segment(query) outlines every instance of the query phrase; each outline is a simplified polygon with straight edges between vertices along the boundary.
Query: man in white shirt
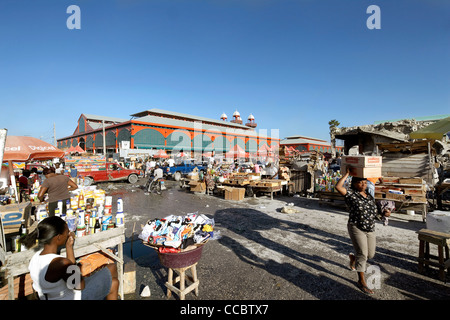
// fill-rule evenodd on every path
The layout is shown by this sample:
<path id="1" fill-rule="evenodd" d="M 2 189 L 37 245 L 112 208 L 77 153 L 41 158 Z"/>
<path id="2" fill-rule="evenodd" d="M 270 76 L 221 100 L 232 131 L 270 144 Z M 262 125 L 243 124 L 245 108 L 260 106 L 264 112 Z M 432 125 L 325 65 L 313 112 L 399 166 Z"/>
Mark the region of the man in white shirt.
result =
<path id="1" fill-rule="evenodd" d="M 163 171 L 157 164 L 154 171 L 154 177 L 153 181 L 157 181 L 155 180 L 159 179 L 163 178 Z"/>

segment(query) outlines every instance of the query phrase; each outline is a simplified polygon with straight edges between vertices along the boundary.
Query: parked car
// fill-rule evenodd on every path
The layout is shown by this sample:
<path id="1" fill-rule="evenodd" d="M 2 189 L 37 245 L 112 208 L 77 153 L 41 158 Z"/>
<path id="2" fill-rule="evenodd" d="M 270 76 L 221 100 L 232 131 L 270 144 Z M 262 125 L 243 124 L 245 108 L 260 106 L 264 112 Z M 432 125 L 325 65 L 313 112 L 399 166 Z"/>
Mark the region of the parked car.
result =
<path id="1" fill-rule="evenodd" d="M 195 168 L 198 168 L 199 173 L 201 171 L 206 172 L 207 168 L 207 166 L 203 164 L 196 164 L 191 161 L 187 160 L 184 160 L 181 164 L 176 164 L 172 167 L 168 166 L 162 167 L 163 171 L 166 176 L 171 176 L 175 179 L 174 180 L 178 181 L 185 175 L 190 173 L 194 171 Z"/>
<path id="2" fill-rule="evenodd" d="M 127 181 L 132 184 L 137 183 L 137 182 L 142 171 L 139 170 L 123 168 L 120 164 L 112 162 L 107 162 L 104 157 L 72 157 L 66 159 L 66 165 L 74 165 L 77 170 L 77 176 L 84 179 L 84 185 L 88 186 L 96 182 L 117 181 Z"/>

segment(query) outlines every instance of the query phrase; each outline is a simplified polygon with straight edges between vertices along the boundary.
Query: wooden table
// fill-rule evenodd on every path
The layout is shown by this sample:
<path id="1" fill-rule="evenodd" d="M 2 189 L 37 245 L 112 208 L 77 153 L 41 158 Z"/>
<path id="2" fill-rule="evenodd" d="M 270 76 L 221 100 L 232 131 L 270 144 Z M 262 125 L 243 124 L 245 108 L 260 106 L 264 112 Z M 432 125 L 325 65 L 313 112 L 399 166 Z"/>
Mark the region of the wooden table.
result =
<path id="1" fill-rule="evenodd" d="M 125 241 L 125 228 L 114 228 L 90 235 L 75 238 L 74 249 L 74 253 L 76 258 L 95 252 L 101 251 L 117 262 L 118 275 L 119 281 L 119 293 L 122 300 L 124 298 L 123 291 L 123 244 Z M 1 266 L 0 270 L 5 272 L 5 277 L 8 283 L 8 300 L 14 300 L 15 295 L 14 290 L 14 277 L 29 273 L 28 266 L 31 259 L 36 251 L 32 249 L 16 253 L 6 252 L 1 248 L 0 249 Z M 112 247 L 118 246 L 118 256 L 112 254 L 106 249 Z M 65 248 L 61 250 L 61 256 L 66 256 Z"/>
<path id="2" fill-rule="evenodd" d="M 272 201 L 274 192 L 282 192 L 284 186 L 288 187 L 288 180 L 274 179 L 248 180 L 240 180 L 234 179 L 232 180 L 226 180 L 221 184 L 223 185 L 235 187 L 244 188 L 247 190 L 246 193 L 247 196 L 255 196 L 257 192 L 264 193 L 270 193 L 271 199 Z"/>
<path id="3" fill-rule="evenodd" d="M 428 209 L 428 203 L 426 202 L 415 202 L 412 200 L 399 200 L 376 197 L 375 196 L 375 200 L 384 200 L 393 201 L 396 203 L 396 211 L 399 211 L 406 208 L 410 209 L 414 209 L 422 212 L 422 219 L 425 223 Z"/>
<path id="4" fill-rule="evenodd" d="M 321 205 L 328 200 L 329 200 L 334 203 L 335 201 L 339 201 L 341 202 L 335 204 L 338 204 L 340 206 L 345 206 L 345 198 L 341 194 L 337 192 L 327 191 L 316 191 L 319 201 L 319 205 Z"/>
<path id="5" fill-rule="evenodd" d="M 422 229 L 418 231 L 419 247 L 418 267 L 419 273 L 423 273 L 424 269 L 424 266 L 428 266 L 430 265 L 435 266 L 439 268 L 439 276 L 442 281 L 445 281 L 445 270 L 450 271 L 450 256 L 449 252 L 450 238 L 450 234 L 439 232 L 432 230 L 426 229 Z M 438 256 L 432 255 L 430 253 L 430 243 L 438 246 Z M 443 255 L 445 250 L 445 256 Z"/>

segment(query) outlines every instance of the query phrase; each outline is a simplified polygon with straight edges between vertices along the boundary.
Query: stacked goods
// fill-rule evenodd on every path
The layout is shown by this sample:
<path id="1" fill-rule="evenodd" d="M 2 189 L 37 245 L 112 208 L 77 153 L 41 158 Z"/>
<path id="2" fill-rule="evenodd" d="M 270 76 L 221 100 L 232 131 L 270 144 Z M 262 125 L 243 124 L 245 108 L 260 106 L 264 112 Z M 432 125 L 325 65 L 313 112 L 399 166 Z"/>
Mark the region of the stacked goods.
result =
<path id="1" fill-rule="evenodd" d="M 78 172 L 82 172 L 97 171 L 106 170 L 105 164 L 106 158 L 100 154 L 95 156 L 78 156 L 66 157 L 65 161 L 67 169 L 72 165 L 74 165 Z"/>
<path id="2" fill-rule="evenodd" d="M 338 172 L 328 172 L 316 179 L 315 186 L 315 191 L 319 191 L 324 192 L 322 191 L 331 192 L 338 192 L 335 188 L 337 182 L 341 179 L 342 175 Z M 351 179 L 349 176 L 346 181 L 344 183 L 344 187 L 348 189 Z"/>
<path id="3" fill-rule="evenodd" d="M 258 181 L 251 181 L 250 184 L 251 186 L 262 187 L 281 187 L 282 183 L 283 180 L 277 179 L 262 179 Z"/>
<path id="4" fill-rule="evenodd" d="M 59 200 L 58 207 L 55 211 L 55 215 L 60 217 L 67 222 L 70 231 L 76 232 L 76 236 L 80 237 L 117 227 L 124 227 L 124 222 L 123 203 L 122 199 L 118 198 L 118 208 L 116 214 L 116 224 L 112 218 L 112 196 L 106 196 L 105 191 L 92 186 L 78 189 L 76 192 L 71 192 L 71 198 L 65 203 Z M 37 206 L 36 215 L 38 221 L 45 219 L 48 215 L 48 209 L 45 204 Z M 64 215 L 63 205 L 66 209 Z"/>
<path id="5" fill-rule="evenodd" d="M 183 216 L 170 215 L 162 219 L 155 219 L 147 222 L 139 236 L 140 239 L 144 241 L 144 243 L 157 248 L 160 253 L 176 253 L 194 246 L 203 244 L 209 239 L 213 237 L 214 223 L 214 219 L 210 219 L 206 215 L 194 213 L 191 213 Z"/>
<path id="6" fill-rule="evenodd" d="M 286 180 L 288 181 L 290 180 L 290 176 L 289 169 L 288 167 L 280 167 L 279 173 L 280 179 Z"/>
<path id="7" fill-rule="evenodd" d="M 234 173 L 230 174 L 224 182 L 229 184 L 246 185 L 258 180 L 261 180 L 261 176 L 260 173 L 249 173 L 237 172 L 239 173 Z"/>
<path id="8" fill-rule="evenodd" d="M 368 156 L 358 155 L 356 156 L 343 156 L 341 160 L 341 172 L 344 173 L 347 171 L 347 167 L 351 168 L 350 169 L 350 175 L 354 177 L 367 178 L 377 178 L 382 176 L 381 170 L 382 168 L 382 156 Z"/>
<path id="9" fill-rule="evenodd" d="M 425 181 L 421 178 L 410 178 L 388 177 L 380 177 L 380 183 L 375 186 L 375 198 L 380 199 L 388 199 L 392 200 L 403 201 L 408 200 L 415 203 L 424 203 L 427 201 L 426 196 L 427 186 Z"/>

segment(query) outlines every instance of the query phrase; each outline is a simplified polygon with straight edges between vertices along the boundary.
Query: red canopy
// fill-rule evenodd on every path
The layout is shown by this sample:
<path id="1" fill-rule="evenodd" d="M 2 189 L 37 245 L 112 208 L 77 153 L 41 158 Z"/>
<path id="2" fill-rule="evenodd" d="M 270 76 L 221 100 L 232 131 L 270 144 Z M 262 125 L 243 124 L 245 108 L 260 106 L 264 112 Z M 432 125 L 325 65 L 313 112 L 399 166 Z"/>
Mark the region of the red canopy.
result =
<path id="1" fill-rule="evenodd" d="M 263 156 L 267 156 L 268 152 L 272 150 L 270 148 L 267 144 L 263 144 L 258 150 L 258 155 Z"/>
<path id="2" fill-rule="evenodd" d="M 159 158 L 169 158 L 169 157 L 166 152 L 167 151 L 163 150 L 160 149 L 154 156 L 154 157 Z"/>
<path id="3" fill-rule="evenodd" d="M 41 160 L 47 160 L 55 158 L 61 158 L 66 154 L 61 150 L 46 142 L 39 139 L 33 137 L 23 136 L 7 136 L 4 150 L 3 161 L 20 161 Z"/>
<path id="4" fill-rule="evenodd" d="M 84 150 L 78 145 L 76 147 L 72 146 L 64 152 L 67 154 L 73 152 L 83 153 L 86 151 Z"/>
<path id="5" fill-rule="evenodd" d="M 186 157 L 187 155 L 187 154 L 181 151 L 182 152 L 180 152 L 175 156 L 180 157 Z"/>
<path id="6" fill-rule="evenodd" d="M 248 153 L 244 152 L 246 151 L 238 145 L 235 145 L 231 150 L 226 153 L 226 158 L 233 158 L 231 157 L 239 158 L 243 158 L 247 156 L 248 158 Z"/>

